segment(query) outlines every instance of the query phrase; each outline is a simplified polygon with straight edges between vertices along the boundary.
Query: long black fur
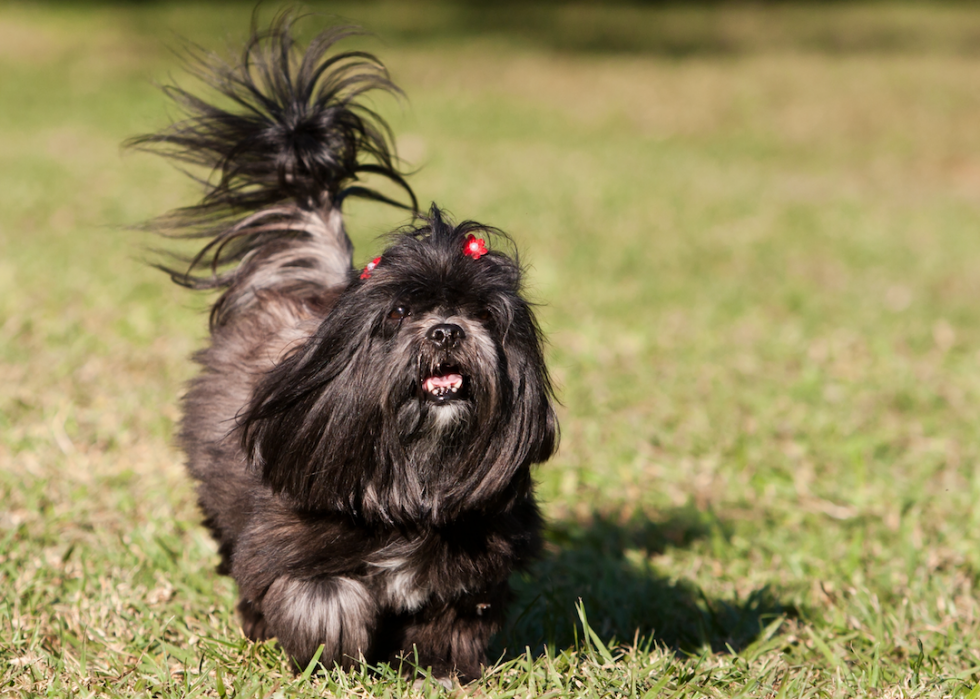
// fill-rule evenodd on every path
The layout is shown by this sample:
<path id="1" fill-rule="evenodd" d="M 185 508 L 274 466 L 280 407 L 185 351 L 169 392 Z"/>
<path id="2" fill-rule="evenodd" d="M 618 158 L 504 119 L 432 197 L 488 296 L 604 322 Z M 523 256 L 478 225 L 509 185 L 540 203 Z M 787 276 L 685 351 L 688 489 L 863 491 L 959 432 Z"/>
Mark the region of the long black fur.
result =
<path id="1" fill-rule="evenodd" d="M 290 14 L 282 14 L 266 32 L 255 31 L 237 65 L 200 57 L 193 70 L 215 88 L 224 106 L 217 106 L 174 86 L 166 90 L 188 116 L 158 133 L 134 139 L 130 144 L 211 170 L 201 202 L 155 221 L 161 232 L 207 241 L 183 269 L 161 264 L 177 282 L 191 287 L 224 289 L 211 312 L 211 344 L 195 357 L 203 368 L 186 393 L 180 436 L 204 515 L 220 547 L 222 572 L 232 574 L 239 586 L 243 631 L 254 640 L 275 637 L 302 668 L 323 644 L 322 663 L 415 659 L 444 677 L 456 672 L 463 681 L 480 676 L 488 640 L 504 618 L 510 573 L 525 566 L 538 551 L 540 521 L 529 467 L 550 457 L 556 446 L 557 428 L 539 328 L 521 292 L 522 270 L 503 232 L 468 221 L 454 226 L 435 205 L 411 227 L 393 233 L 374 271 L 360 273 L 352 268 L 352 250 L 339 210 L 347 195 L 395 202 L 358 181 L 362 175 L 381 176 L 405 192 L 414 211 L 415 198 L 396 165 L 386 124 L 357 101 L 368 90 L 396 91 L 378 59 L 361 52 L 333 53 L 335 43 L 353 30 L 328 29 L 301 54 L 292 39 Z M 465 255 L 463 246 L 475 237 L 488 244 L 488 254 Z"/>

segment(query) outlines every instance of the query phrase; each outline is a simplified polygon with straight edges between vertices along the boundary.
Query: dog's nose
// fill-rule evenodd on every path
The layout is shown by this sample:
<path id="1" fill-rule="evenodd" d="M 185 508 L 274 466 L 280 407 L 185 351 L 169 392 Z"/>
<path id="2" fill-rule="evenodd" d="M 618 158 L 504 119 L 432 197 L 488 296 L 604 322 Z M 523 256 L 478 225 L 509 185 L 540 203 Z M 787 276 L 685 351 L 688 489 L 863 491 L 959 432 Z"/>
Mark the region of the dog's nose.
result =
<path id="1" fill-rule="evenodd" d="M 440 349 L 451 349 L 461 340 L 466 336 L 461 326 L 446 323 L 433 326 L 426 334 L 427 339 Z"/>

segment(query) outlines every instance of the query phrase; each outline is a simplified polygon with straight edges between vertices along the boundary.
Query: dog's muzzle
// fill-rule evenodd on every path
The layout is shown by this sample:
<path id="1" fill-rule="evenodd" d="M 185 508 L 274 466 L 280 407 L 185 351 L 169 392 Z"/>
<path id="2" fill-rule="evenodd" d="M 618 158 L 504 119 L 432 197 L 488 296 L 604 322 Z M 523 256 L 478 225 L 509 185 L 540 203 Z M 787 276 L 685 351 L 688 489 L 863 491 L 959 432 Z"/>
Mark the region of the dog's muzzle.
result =
<path id="1" fill-rule="evenodd" d="M 421 377 L 421 385 L 423 393 L 427 400 L 439 403 L 465 398 L 465 378 L 459 366 L 449 361 L 441 361 L 426 375 Z M 430 328 L 426 334 L 426 340 L 437 350 L 441 353 L 450 353 L 465 337 L 465 332 L 459 325 L 448 323 L 441 323 Z"/>

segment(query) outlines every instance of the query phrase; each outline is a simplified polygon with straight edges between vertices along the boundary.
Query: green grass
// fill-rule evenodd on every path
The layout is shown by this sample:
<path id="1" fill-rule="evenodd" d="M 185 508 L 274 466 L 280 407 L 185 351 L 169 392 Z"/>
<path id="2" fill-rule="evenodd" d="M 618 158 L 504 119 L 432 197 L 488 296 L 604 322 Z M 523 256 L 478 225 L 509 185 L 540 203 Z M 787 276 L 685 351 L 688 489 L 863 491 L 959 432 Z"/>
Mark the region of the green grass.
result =
<path id="1" fill-rule="evenodd" d="M 178 288 L 141 262 L 148 240 L 124 227 L 193 200 L 195 188 L 161 162 L 118 149 L 124 138 L 164 125 L 169 109 L 153 84 L 179 72 L 175 34 L 214 47 L 237 44 L 248 26 L 249 4 L 4 4 L 0 19 L 0 694 L 67 696 L 512 696 L 681 697 L 980 696 L 980 33 L 980 13 L 969 4 L 577 5 L 390 3 L 314 6 L 361 22 L 379 36 L 361 43 L 382 56 L 410 99 L 377 103 L 398 133 L 400 152 L 420 171 L 411 179 L 421 199 L 510 231 L 528 264 L 562 404 L 562 451 L 536 473 L 548 524 L 546 556 L 529 576 L 514 578 L 517 600 L 484 680 L 449 693 L 436 684 L 410 688 L 391 668 L 294 676 L 277 645 L 245 642 L 234 615 L 235 585 L 214 572 L 216 549 L 199 523 L 192 486 L 171 443 L 181 386 L 195 371 L 187 357 L 204 341 L 206 299 Z M 349 213 L 359 262 L 374 257 L 378 234 L 404 221 L 398 212 L 359 203 Z"/>

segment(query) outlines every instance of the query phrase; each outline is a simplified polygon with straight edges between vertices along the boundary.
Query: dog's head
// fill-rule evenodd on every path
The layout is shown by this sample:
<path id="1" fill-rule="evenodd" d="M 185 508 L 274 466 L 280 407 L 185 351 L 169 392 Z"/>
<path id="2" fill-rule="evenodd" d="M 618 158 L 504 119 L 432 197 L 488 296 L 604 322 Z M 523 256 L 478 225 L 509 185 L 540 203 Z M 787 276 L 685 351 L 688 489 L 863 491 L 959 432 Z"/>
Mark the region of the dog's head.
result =
<path id="1" fill-rule="evenodd" d="M 393 234 L 390 247 L 352 280 L 314 336 L 301 349 L 277 366 L 260 384 L 243 420 L 245 448 L 267 483 L 306 509 L 344 511 L 370 521 L 409 525 L 444 524 L 469 511 L 499 511 L 531 491 L 529 465 L 546 460 L 555 449 L 557 433 L 550 382 L 542 356 L 541 335 L 529 305 L 521 295 L 521 269 L 517 261 L 489 243 L 507 240 L 501 232 L 468 221 L 454 227 L 434 207 L 419 227 Z"/>

